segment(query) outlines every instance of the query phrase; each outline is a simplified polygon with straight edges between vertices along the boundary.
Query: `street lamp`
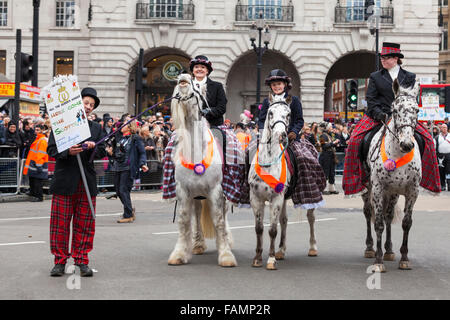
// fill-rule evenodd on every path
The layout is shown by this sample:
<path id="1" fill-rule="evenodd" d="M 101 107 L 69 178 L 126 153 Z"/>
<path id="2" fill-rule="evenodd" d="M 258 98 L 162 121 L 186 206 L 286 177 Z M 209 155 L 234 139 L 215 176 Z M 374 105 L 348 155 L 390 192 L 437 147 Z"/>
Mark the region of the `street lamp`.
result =
<path id="1" fill-rule="evenodd" d="M 375 5 L 374 0 L 366 0 L 365 5 L 366 12 L 365 16 L 367 20 L 367 24 L 371 34 L 374 35 L 375 33 L 376 51 L 376 71 L 380 70 L 379 69 L 379 31 L 380 27 L 381 19 L 391 18 L 391 16 L 387 16 L 381 14 L 381 8 Z M 390 15 L 392 15 L 393 10 L 392 5 L 392 0 L 389 0 L 389 3 Z"/>
<path id="2" fill-rule="evenodd" d="M 256 104 L 258 107 L 260 103 L 261 79 L 262 56 L 267 49 L 271 38 L 271 34 L 270 34 L 268 25 L 266 25 L 263 19 L 263 13 L 261 10 L 259 13 L 259 17 L 252 25 L 250 32 L 250 36 L 251 44 L 254 50 L 257 55 L 257 79 L 256 100 Z M 258 37 L 258 45 L 255 43 Z M 264 46 L 261 45 L 264 43 Z"/>
<path id="3" fill-rule="evenodd" d="M 375 6 L 373 0 L 368 0 L 370 1 L 366 1 L 366 8 L 367 12 L 366 14 L 368 15 L 372 13 L 372 15 L 368 16 L 367 19 L 368 28 L 369 28 L 371 34 L 374 35 L 375 33 L 375 37 L 376 65 L 376 71 L 380 70 L 379 69 L 379 39 L 380 19 L 381 17 L 380 12 L 380 8 Z"/>

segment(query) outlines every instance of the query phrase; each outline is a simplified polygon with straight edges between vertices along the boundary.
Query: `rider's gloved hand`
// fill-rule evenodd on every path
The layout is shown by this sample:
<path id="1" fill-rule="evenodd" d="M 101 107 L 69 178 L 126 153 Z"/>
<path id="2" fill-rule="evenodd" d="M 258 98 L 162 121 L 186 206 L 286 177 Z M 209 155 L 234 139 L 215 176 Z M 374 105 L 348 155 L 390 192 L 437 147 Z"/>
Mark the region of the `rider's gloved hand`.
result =
<path id="1" fill-rule="evenodd" d="M 379 112 L 379 113 L 375 115 L 375 120 L 377 120 L 377 121 L 386 123 L 388 119 L 388 114 L 383 112 Z"/>
<path id="2" fill-rule="evenodd" d="M 211 109 L 209 108 L 205 108 L 201 110 L 201 112 L 202 116 L 206 118 L 211 112 Z"/>
<path id="3" fill-rule="evenodd" d="M 294 132 L 289 132 L 288 137 L 289 142 L 290 142 L 296 139 L 297 137 L 296 133 Z"/>

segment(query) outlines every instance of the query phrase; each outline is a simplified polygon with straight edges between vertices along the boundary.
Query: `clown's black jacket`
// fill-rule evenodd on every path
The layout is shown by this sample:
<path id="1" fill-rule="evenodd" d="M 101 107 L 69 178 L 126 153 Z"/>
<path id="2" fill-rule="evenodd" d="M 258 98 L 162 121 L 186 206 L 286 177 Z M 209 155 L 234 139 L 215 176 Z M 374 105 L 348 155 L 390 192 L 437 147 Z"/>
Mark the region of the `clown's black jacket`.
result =
<path id="1" fill-rule="evenodd" d="M 51 182 L 50 193 L 60 195 L 72 195 L 77 191 L 78 184 L 81 180 L 81 175 L 76 156 L 69 155 L 69 151 L 68 149 L 58 154 L 58 152 L 54 136 L 52 131 L 49 140 L 47 150 L 48 155 L 55 158 L 56 162 L 54 171 L 54 175 Z M 96 174 L 93 162 L 89 161 L 94 148 L 80 153 L 80 156 L 83 166 L 91 196 L 96 196 L 98 192 L 97 189 Z M 91 134 L 91 137 L 85 141 L 90 141 L 97 142 L 103 138 L 102 128 L 100 124 L 96 122 L 88 121 Z M 105 143 L 103 142 L 97 146 L 96 150 L 95 159 L 101 159 L 106 156 Z"/>

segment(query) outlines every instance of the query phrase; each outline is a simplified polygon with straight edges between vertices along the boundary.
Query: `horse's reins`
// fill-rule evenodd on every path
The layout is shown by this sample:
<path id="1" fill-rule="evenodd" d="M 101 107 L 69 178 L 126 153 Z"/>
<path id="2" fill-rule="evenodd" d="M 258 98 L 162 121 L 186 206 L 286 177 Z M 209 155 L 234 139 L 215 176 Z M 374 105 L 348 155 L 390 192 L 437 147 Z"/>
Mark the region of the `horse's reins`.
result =
<path id="1" fill-rule="evenodd" d="M 205 108 L 202 108 L 199 102 L 199 96 L 202 103 L 203 101 L 203 107 L 205 104 L 208 109 L 209 105 L 207 101 L 204 97 L 195 87 L 195 86 L 192 79 L 191 81 L 191 86 L 193 90 L 193 92 L 188 97 L 182 98 L 178 97 L 177 99 L 180 101 L 187 101 L 194 97 L 195 97 L 197 101 L 199 119 L 204 116 L 203 115 L 201 111 Z M 176 216 L 177 202 L 178 202 L 176 199 L 175 203 L 173 215 L 173 223 L 175 223 Z M 203 137 L 203 133 L 202 131 L 202 135 Z M 203 127 L 202 130 L 203 132 Z"/>
<path id="2" fill-rule="evenodd" d="M 377 146 L 372 153 L 369 158 L 372 163 L 376 161 L 376 157 L 375 160 L 372 155 L 377 154 L 376 150 L 380 150 L 381 146 L 382 140 L 386 133 L 387 129 L 397 141 L 400 142 L 400 140 L 397 134 L 390 129 L 388 125 L 390 121 L 387 121 L 387 123 L 382 120 L 381 121 L 384 127 L 383 130 L 384 130 L 379 139 L 377 143 Z M 405 127 L 410 127 L 414 130 L 415 130 L 415 126 L 411 124 L 407 124 L 399 126 L 397 126 L 395 119 L 396 118 L 392 116 L 393 122 L 394 120 L 394 125 L 395 131 L 398 131 Z M 397 100 L 400 95 L 395 99 Z"/>
<path id="3" fill-rule="evenodd" d="M 173 99 L 180 99 L 179 95 L 176 95 L 157 103 L 146 109 L 133 118 L 121 125 L 120 127 L 108 134 L 97 142 L 96 141 L 95 146 L 90 158 L 90 162 L 92 162 L 98 145 L 108 139 L 113 135 L 114 135 L 119 132 L 124 127 L 141 116 L 146 112 L 158 106 L 168 102 L 172 100 Z"/>

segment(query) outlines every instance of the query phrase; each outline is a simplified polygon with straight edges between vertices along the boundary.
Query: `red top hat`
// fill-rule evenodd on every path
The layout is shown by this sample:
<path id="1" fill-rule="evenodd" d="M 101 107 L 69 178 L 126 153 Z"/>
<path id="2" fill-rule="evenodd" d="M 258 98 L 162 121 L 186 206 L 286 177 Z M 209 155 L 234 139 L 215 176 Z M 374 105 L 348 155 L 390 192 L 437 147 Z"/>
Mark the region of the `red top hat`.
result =
<path id="1" fill-rule="evenodd" d="M 401 44 L 384 42 L 382 48 L 380 55 L 383 56 L 395 56 L 400 58 L 404 58 L 404 56 L 401 52 L 400 47 L 400 45 Z"/>

